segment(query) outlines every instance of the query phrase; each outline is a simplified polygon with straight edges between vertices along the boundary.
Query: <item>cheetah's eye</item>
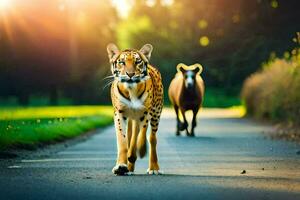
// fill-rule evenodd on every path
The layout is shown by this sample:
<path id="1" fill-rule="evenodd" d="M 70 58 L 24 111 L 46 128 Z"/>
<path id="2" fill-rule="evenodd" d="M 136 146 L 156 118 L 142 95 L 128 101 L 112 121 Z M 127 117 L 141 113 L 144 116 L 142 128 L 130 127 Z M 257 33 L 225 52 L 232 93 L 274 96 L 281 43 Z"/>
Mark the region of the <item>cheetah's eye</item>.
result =
<path id="1" fill-rule="evenodd" d="M 123 65 L 125 65 L 125 62 L 123 61 L 118 61 L 118 64 Z"/>
<path id="2" fill-rule="evenodd" d="M 141 59 L 137 59 L 135 62 L 135 64 L 139 64 L 143 61 Z"/>

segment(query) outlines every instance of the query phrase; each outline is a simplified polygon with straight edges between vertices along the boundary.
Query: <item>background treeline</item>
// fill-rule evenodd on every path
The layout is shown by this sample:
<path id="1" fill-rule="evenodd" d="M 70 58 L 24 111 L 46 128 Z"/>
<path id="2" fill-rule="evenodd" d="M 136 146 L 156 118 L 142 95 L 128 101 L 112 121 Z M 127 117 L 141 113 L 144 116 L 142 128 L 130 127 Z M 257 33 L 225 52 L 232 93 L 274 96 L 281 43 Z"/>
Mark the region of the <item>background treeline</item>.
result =
<path id="1" fill-rule="evenodd" d="M 161 70 L 166 90 L 175 72 L 175 65 L 180 62 L 191 64 L 198 62 L 204 66 L 203 77 L 206 83 L 207 91 L 206 105 L 223 106 L 228 104 L 214 101 L 222 96 L 230 96 L 223 101 L 231 101 L 228 105 L 238 103 L 233 97 L 238 96 L 243 82 L 247 76 L 260 68 L 263 61 L 269 58 L 271 52 L 281 56 L 286 51 L 291 51 L 294 45 L 292 39 L 296 32 L 300 30 L 300 15 L 299 8 L 300 2 L 296 0 L 208 0 L 181 0 L 167 1 L 159 0 L 153 1 L 139 0 L 133 1 L 131 10 L 127 17 L 120 17 L 116 9 L 109 0 L 98 1 L 94 0 L 86 1 L 81 0 L 71 1 L 56 0 L 52 1 L 44 1 L 30 0 L 26 1 L 16 0 L 17 5 L 15 9 L 0 16 L 0 97 L 2 102 L 15 101 L 25 105 L 32 102 L 32 99 L 39 97 L 46 99 L 44 103 L 57 104 L 67 103 L 78 104 L 102 104 L 109 103 L 109 96 L 108 89 L 103 89 L 105 82 L 101 80 L 110 73 L 106 50 L 106 45 L 110 42 L 115 42 L 122 48 L 134 47 L 139 48 L 146 43 L 152 43 L 154 48 L 151 62 Z"/>

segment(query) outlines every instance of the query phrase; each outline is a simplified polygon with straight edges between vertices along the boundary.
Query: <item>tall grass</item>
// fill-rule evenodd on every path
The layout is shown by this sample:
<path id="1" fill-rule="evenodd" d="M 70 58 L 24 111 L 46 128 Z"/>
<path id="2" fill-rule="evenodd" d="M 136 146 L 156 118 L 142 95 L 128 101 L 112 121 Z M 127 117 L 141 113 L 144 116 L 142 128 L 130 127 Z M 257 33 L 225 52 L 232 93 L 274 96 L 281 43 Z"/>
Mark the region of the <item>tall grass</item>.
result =
<path id="1" fill-rule="evenodd" d="M 247 110 L 247 113 L 258 118 L 267 118 L 276 121 L 285 122 L 289 122 L 296 125 L 300 125 L 300 48 L 297 48 L 292 51 L 292 56 L 289 58 L 281 59 L 277 58 L 270 61 L 264 65 L 262 70 L 251 75 L 244 83 L 242 91 L 242 98 Z"/>

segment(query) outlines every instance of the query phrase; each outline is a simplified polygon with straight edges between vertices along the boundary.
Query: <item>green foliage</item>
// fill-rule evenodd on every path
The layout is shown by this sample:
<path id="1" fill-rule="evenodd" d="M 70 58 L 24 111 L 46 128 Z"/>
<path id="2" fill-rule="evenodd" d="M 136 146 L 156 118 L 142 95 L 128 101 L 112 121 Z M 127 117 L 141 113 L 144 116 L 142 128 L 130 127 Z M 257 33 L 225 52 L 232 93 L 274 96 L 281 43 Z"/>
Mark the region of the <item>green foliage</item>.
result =
<path id="1" fill-rule="evenodd" d="M 233 94 L 228 94 L 222 89 L 211 88 L 207 88 L 205 91 L 205 93 L 203 107 L 215 107 L 224 108 L 241 105 L 241 102 L 239 97 Z"/>
<path id="2" fill-rule="evenodd" d="M 273 58 L 269 62 L 265 63 L 262 70 L 253 74 L 245 81 L 242 92 L 242 97 L 247 109 L 247 113 L 259 118 L 266 118 L 278 121 L 290 122 L 295 124 L 300 125 L 299 110 L 300 112 L 300 48 L 298 47 L 292 50 L 292 57 L 288 59 Z M 300 40 L 300 35 L 298 32 L 298 36 Z"/>
<path id="3" fill-rule="evenodd" d="M 90 130 L 110 124 L 112 121 L 112 111 L 111 107 L 89 106 L 73 107 L 52 107 L 30 108 L 4 108 L 0 109 L 0 149 L 13 148 L 17 147 L 20 148 L 35 148 L 37 145 L 50 143 L 74 137 Z"/>

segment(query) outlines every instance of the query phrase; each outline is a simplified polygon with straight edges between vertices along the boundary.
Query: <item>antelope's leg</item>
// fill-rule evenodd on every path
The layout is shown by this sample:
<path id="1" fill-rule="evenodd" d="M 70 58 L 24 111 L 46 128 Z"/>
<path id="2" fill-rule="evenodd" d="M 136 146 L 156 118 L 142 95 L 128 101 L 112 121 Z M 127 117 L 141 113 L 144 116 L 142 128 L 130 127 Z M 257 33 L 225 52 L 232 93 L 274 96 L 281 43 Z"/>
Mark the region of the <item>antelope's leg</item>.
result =
<path id="1" fill-rule="evenodd" d="M 179 117 L 179 110 L 177 109 L 179 109 L 177 105 L 174 105 L 174 107 L 176 115 L 177 126 L 176 129 L 176 135 L 179 136 L 180 134 L 180 122 L 181 124 Z"/>
<path id="2" fill-rule="evenodd" d="M 181 124 L 181 129 L 179 130 L 186 130 L 186 134 L 189 135 L 188 127 L 188 123 L 186 119 L 185 112 L 186 111 L 182 109 L 179 111 L 181 111 L 183 118 L 184 122 L 182 123 Z"/>
<path id="3" fill-rule="evenodd" d="M 193 111 L 193 115 L 192 122 L 191 132 L 190 136 L 194 136 L 194 128 L 195 128 L 197 124 L 196 119 L 197 121 L 197 117 L 198 109 L 194 109 Z"/>

